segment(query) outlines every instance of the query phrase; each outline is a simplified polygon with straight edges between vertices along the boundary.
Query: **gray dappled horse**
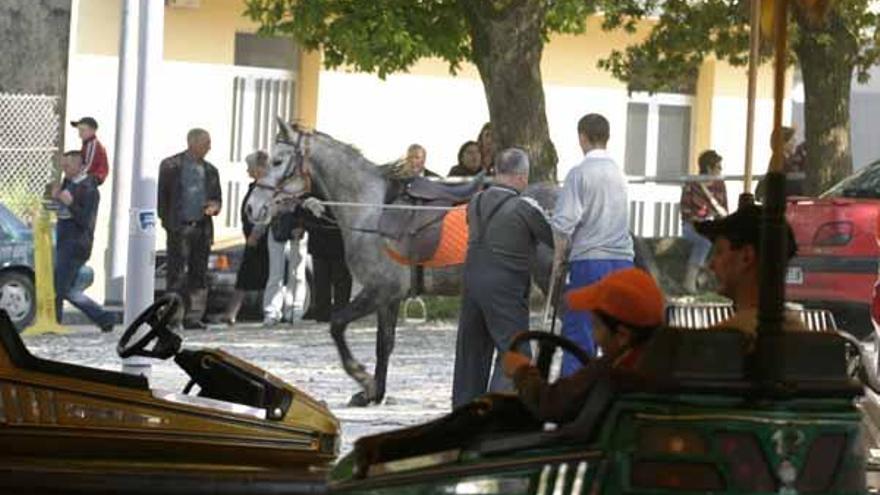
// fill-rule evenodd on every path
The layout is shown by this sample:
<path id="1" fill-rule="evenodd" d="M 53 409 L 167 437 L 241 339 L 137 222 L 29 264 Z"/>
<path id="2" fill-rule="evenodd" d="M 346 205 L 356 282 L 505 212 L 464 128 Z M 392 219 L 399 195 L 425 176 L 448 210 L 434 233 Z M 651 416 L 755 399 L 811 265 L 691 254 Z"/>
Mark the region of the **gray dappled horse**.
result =
<path id="1" fill-rule="evenodd" d="M 346 261 L 353 276 L 363 287 L 343 309 L 332 313 L 330 331 L 346 372 L 361 386 L 361 391 L 352 396 L 349 404 L 362 406 L 381 402 L 385 395 L 389 359 L 394 346 L 398 314 L 401 302 L 409 293 L 411 280 L 410 268 L 394 262 L 385 252 L 385 238 L 375 233 L 382 209 L 378 207 L 330 207 L 340 227 L 345 249 Z M 353 147 L 320 132 L 305 131 L 279 120 L 279 135 L 276 140 L 268 174 L 251 195 L 245 210 L 256 224 L 267 224 L 274 215 L 295 206 L 299 196 L 309 192 L 323 200 L 382 205 L 385 201 L 389 183 L 379 167 L 365 158 Z M 375 373 L 371 376 L 351 352 L 345 337 L 347 324 L 375 312 L 378 320 Z M 535 280 L 545 293 L 552 263 L 552 248 L 542 247 L 532 272 Z M 533 195 L 544 206 L 555 202 L 556 188 L 538 186 Z"/>

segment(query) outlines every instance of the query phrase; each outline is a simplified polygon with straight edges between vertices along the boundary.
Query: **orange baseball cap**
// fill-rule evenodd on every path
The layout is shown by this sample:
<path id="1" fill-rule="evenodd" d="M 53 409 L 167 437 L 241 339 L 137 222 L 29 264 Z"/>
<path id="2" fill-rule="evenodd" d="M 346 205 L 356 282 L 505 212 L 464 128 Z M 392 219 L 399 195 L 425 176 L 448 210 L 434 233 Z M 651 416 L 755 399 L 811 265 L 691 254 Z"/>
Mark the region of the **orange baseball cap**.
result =
<path id="1" fill-rule="evenodd" d="M 566 300 L 570 309 L 577 310 L 599 311 L 625 324 L 636 327 L 655 327 L 663 324 L 665 319 L 664 315 L 665 297 L 652 276 L 643 270 L 636 268 L 628 268 L 611 273 L 596 283 L 585 287 L 574 289 L 566 293 Z"/>

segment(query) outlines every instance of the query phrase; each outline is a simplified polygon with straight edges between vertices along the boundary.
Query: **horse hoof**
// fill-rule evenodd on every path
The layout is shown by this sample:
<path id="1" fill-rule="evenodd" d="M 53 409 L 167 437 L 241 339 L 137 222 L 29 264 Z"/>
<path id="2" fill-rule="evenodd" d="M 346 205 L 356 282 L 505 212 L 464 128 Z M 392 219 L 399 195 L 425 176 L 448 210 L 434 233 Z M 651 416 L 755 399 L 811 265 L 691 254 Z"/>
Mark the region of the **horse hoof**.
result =
<path id="1" fill-rule="evenodd" d="M 367 395 L 362 391 L 352 395 L 348 403 L 348 407 L 366 407 L 372 404 L 373 400 L 367 397 Z"/>

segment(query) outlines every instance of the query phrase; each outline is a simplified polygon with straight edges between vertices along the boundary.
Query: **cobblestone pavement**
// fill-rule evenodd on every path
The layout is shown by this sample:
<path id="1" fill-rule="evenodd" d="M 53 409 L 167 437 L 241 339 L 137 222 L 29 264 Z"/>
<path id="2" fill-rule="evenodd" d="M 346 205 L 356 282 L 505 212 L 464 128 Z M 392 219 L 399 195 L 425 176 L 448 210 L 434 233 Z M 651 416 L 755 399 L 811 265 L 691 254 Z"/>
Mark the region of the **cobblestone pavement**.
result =
<path id="1" fill-rule="evenodd" d="M 236 327 L 214 326 L 204 331 L 186 331 L 184 345 L 188 347 L 218 347 L 238 357 L 248 360 L 300 388 L 318 399 L 326 402 L 341 421 L 343 428 L 343 452 L 348 451 L 353 441 L 361 436 L 423 422 L 448 412 L 450 404 L 455 335 L 455 324 L 429 323 L 417 327 L 401 324 L 398 329 L 396 346 L 391 360 L 387 398 L 384 404 L 367 408 L 348 408 L 347 401 L 359 388 L 343 371 L 326 325 L 298 322 L 294 325 L 265 329 L 257 325 L 240 325 Z M 122 363 L 114 351 L 123 327 L 110 334 L 102 334 L 93 327 L 74 326 L 68 334 L 25 337 L 25 342 L 32 353 L 45 358 L 119 371 Z M 371 371 L 375 362 L 375 327 L 366 321 L 349 328 L 348 335 L 352 351 Z M 182 390 L 188 379 L 184 373 L 171 360 L 154 364 L 150 387 L 168 390 Z"/>

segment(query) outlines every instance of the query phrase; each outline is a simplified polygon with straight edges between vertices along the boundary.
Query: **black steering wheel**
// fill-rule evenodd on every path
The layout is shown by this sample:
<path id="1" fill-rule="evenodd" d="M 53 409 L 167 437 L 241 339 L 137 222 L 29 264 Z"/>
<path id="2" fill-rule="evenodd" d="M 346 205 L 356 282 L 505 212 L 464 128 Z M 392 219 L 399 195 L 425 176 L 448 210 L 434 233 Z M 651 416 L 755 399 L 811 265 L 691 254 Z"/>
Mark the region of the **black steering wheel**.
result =
<path id="1" fill-rule="evenodd" d="M 572 341 L 564 337 L 551 333 L 539 331 L 528 331 L 517 334 L 512 340 L 509 347 L 509 351 L 516 352 L 521 345 L 527 342 L 538 341 L 540 345 L 540 349 L 537 361 L 537 366 L 541 372 L 542 377 L 546 380 L 549 375 L 549 367 L 553 352 L 556 348 L 560 348 L 572 354 L 582 365 L 586 366 L 592 359 L 586 351 Z"/>
<path id="2" fill-rule="evenodd" d="M 181 346 L 182 339 L 168 328 L 173 319 L 178 318 L 183 306 L 182 298 L 175 294 L 168 294 L 159 299 L 146 309 L 128 326 L 117 345 L 117 353 L 122 358 L 140 356 L 161 359 L 167 359 L 177 354 Z M 150 328 L 134 342 L 129 343 L 141 327 L 145 324 Z M 147 351 L 147 347 L 155 340 L 155 345 Z"/>

